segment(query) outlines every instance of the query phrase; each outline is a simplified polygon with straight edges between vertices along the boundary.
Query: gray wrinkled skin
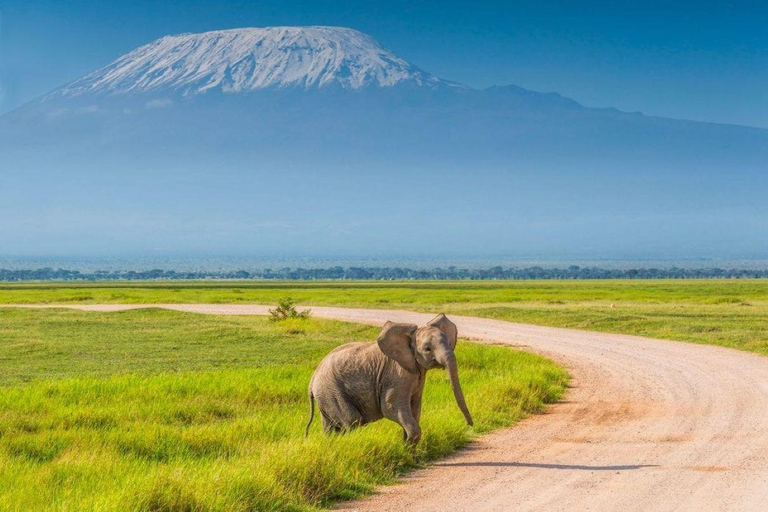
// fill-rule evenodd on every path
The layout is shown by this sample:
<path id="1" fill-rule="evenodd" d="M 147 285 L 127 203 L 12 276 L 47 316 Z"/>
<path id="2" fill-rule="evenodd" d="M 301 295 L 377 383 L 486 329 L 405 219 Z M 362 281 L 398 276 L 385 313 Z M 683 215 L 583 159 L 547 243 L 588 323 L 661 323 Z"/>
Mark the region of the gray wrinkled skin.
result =
<path id="1" fill-rule="evenodd" d="M 426 371 L 433 368 L 443 368 L 448 371 L 456 401 L 468 424 L 473 425 L 460 385 L 454 350 L 457 340 L 457 327 L 441 313 L 424 327 L 419 328 L 415 325 L 388 322 L 384 325 L 376 343 L 351 343 L 336 348 L 323 359 L 314 373 L 309 384 L 310 416 L 306 429 L 307 434 L 314 415 L 314 404 L 316 400 L 322 419 L 323 428 L 326 433 L 345 431 L 384 418 L 394 421 L 403 427 L 406 442 L 414 446 L 421 437 L 420 419 Z"/>

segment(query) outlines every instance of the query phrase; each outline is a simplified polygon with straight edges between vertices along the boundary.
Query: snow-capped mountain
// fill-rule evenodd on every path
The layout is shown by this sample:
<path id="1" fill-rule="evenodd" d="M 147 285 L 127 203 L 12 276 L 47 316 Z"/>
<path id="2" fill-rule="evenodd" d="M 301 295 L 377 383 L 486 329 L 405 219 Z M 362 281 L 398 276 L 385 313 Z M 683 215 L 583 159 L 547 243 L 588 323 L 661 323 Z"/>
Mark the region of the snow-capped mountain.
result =
<path id="1" fill-rule="evenodd" d="M 625 256 L 667 255 L 668 247 L 696 247 L 699 254 L 724 254 L 731 250 L 759 252 L 768 246 L 765 199 L 768 185 L 768 130 L 667 119 L 586 107 L 569 98 L 508 86 L 477 90 L 440 79 L 413 66 L 356 30 L 324 27 L 279 27 L 230 30 L 165 37 L 131 52 L 111 64 L 0 117 L 0 238 L 3 250 L 24 253 L 42 247 L 49 251 L 127 250 L 272 251 L 313 253 L 320 245 L 337 255 L 419 251 L 423 254 L 483 250 L 504 255 L 536 246 L 544 254 L 610 253 L 623 246 Z"/>
<path id="2" fill-rule="evenodd" d="M 388 87 L 405 84 L 433 87 L 448 86 L 448 82 L 420 70 L 383 47 L 371 37 L 349 28 L 315 26 L 311 27 L 278 27 L 233 29 L 194 34 L 184 34 L 164 37 L 124 55 L 112 63 L 54 92 L 54 96 L 72 97 L 87 94 L 101 94 L 120 95 L 161 91 L 176 91 L 186 95 L 200 94 L 216 90 L 226 93 L 238 93 L 270 88 L 325 88 L 334 86 L 349 90 L 371 86 Z"/>

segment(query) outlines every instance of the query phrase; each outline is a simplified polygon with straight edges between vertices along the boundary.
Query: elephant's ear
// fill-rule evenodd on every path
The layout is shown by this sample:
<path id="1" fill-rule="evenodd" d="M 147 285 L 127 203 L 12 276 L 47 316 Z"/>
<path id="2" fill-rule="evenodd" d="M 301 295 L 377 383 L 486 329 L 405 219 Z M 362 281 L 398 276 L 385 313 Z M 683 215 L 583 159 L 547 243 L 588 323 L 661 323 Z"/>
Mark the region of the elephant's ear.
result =
<path id="1" fill-rule="evenodd" d="M 417 330 L 417 325 L 388 322 L 384 326 L 377 340 L 377 343 L 382 352 L 388 357 L 398 362 L 403 368 L 412 373 L 418 372 L 417 364 L 412 347 L 412 341 L 413 333 Z"/>
<path id="2" fill-rule="evenodd" d="M 457 326 L 452 322 L 442 313 L 426 324 L 429 326 L 433 326 L 438 328 L 446 335 L 451 349 L 455 349 L 457 342 L 458 335 L 457 330 Z"/>

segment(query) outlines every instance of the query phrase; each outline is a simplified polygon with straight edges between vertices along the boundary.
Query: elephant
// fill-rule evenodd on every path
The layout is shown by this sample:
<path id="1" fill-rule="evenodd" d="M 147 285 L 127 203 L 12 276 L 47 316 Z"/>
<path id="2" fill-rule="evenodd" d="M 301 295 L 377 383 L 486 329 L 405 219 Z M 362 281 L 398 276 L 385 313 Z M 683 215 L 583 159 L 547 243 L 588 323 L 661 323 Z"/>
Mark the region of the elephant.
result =
<path id="1" fill-rule="evenodd" d="M 474 425 L 459 382 L 457 363 L 454 352 L 457 341 L 457 326 L 441 313 L 421 329 L 414 324 L 386 322 L 375 343 L 349 343 L 336 348 L 320 362 L 309 383 L 310 416 L 305 431 L 306 438 L 313 420 L 316 401 L 321 414 L 323 429 L 326 434 L 345 431 L 385 418 L 397 422 L 403 429 L 404 441 L 414 447 L 421 438 L 420 420 L 426 372 L 434 368 L 445 368 L 448 372 L 455 400 L 468 425 Z"/>

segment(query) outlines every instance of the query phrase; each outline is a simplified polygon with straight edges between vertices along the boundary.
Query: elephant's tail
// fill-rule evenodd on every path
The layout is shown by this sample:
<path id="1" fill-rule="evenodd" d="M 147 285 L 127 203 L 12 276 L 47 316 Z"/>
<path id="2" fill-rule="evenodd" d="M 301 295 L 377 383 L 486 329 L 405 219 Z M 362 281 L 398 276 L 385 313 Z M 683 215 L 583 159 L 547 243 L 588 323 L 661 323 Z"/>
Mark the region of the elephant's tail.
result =
<path id="1" fill-rule="evenodd" d="M 310 413 L 308 422 L 305 429 L 305 438 L 309 437 L 308 436 L 310 427 L 313 420 L 315 409 L 315 403 L 313 394 L 310 386 L 309 395 Z"/>

